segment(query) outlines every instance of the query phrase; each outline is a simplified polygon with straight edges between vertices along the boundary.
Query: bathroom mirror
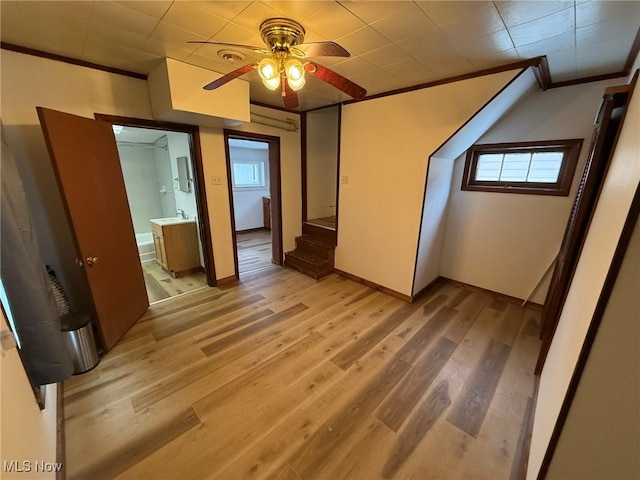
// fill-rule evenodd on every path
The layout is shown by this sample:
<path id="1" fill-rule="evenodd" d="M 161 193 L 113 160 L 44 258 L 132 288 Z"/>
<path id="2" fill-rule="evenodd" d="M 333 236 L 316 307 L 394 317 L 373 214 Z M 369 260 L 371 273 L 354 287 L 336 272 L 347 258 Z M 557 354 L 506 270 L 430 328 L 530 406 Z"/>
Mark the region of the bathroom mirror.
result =
<path id="1" fill-rule="evenodd" d="M 180 157 L 177 157 L 178 181 L 180 191 L 190 193 L 191 189 L 192 180 L 190 177 L 188 165 L 188 157 L 184 156 Z"/>

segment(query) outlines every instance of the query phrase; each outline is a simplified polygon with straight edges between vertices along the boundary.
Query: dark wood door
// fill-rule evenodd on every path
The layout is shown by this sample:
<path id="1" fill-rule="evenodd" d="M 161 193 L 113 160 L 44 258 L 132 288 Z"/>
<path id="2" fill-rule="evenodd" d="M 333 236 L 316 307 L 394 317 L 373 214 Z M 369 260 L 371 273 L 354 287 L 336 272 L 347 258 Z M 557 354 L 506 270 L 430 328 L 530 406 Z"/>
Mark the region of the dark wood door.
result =
<path id="1" fill-rule="evenodd" d="M 567 224 L 543 308 L 541 337 L 543 342 L 536 367 L 535 373 L 540 375 L 565 302 L 588 230 L 608 168 L 625 112 L 631 86 L 625 85 L 618 87 L 613 87 L 606 90 L 594 127 L 590 150 L 577 193 Z"/>
<path id="2" fill-rule="evenodd" d="M 97 325 L 104 348 L 110 349 L 142 315 L 149 305 L 123 178 L 117 149 L 111 126 L 105 122 L 38 107 L 38 114 L 75 240 L 77 256 L 85 271 L 98 318 Z"/>

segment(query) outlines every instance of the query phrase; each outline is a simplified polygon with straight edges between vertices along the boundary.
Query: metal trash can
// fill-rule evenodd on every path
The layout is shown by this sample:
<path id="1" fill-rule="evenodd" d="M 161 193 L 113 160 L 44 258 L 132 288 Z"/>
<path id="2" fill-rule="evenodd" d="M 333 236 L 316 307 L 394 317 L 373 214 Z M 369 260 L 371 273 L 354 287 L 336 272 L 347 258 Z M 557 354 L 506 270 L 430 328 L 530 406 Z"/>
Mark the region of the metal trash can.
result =
<path id="1" fill-rule="evenodd" d="M 74 366 L 74 375 L 84 373 L 94 368 L 99 363 L 99 357 L 92 328 L 91 317 L 88 315 L 80 313 L 72 313 L 61 317 L 61 329 L 65 343 L 72 357 Z"/>

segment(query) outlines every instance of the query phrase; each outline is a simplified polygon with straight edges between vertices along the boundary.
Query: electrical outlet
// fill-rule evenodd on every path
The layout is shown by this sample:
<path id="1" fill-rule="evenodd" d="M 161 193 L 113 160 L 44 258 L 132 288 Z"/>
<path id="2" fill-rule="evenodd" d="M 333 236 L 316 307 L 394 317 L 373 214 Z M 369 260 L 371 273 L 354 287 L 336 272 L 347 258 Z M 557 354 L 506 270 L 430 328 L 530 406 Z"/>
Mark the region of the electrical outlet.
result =
<path id="1" fill-rule="evenodd" d="M 349 185 L 349 175 L 341 175 L 341 184 L 345 185 Z"/>

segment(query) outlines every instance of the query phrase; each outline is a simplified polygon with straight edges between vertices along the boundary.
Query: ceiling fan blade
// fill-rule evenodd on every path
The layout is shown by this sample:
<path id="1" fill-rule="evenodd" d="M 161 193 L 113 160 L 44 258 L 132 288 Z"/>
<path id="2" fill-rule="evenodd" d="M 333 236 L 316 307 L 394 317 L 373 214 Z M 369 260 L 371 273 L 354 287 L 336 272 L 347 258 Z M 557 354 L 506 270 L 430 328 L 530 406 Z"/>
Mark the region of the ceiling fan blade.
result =
<path id="1" fill-rule="evenodd" d="M 283 75 L 281 80 L 283 103 L 284 107 L 288 109 L 293 109 L 297 108 L 299 104 L 298 99 L 297 93 L 289 86 L 285 76 Z"/>
<path id="2" fill-rule="evenodd" d="M 265 54 L 270 53 L 267 49 L 263 47 L 252 46 L 248 45 L 238 44 L 219 42 L 207 41 L 189 41 L 186 43 L 195 44 L 200 44 L 217 45 L 225 47 L 247 49 L 252 50 L 258 53 Z"/>
<path id="3" fill-rule="evenodd" d="M 227 83 L 232 80 L 241 76 L 249 72 L 258 65 L 256 64 L 247 64 L 233 71 L 226 74 L 214 81 L 202 87 L 206 90 L 213 90 Z"/>
<path id="4" fill-rule="evenodd" d="M 336 57 L 350 57 L 350 53 L 337 43 L 330 41 L 326 41 L 322 42 L 313 42 L 296 45 L 290 50 L 294 51 L 296 49 L 302 51 L 305 57 L 333 56 Z"/>
<path id="5" fill-rule="evenodd" d="M 305 71 L 309 74 L 325 82 L 330 84 L 353 98 L 357 100 L 364 98 L 367 93 L 365 89 L 330 69 L 319 64 L 309 61 L 304 64 Z"/>

